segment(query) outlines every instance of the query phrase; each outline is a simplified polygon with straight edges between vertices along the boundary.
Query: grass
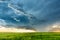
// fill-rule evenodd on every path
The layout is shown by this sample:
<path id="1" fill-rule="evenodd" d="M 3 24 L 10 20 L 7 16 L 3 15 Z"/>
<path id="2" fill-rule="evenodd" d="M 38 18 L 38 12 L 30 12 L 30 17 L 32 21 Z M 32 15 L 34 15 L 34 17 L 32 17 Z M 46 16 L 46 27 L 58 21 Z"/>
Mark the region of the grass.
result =
<path id="1" fill-rule="evenodd" d="M 60 40 L 60 33 L 58 32 L 54 33 L 56 32 L 43 32 L 31 33 L 9 33 L 5 32 L 7 33 L 3 32 L 5 33 L 1 32 L 0 33 L 0 40 Z"/>

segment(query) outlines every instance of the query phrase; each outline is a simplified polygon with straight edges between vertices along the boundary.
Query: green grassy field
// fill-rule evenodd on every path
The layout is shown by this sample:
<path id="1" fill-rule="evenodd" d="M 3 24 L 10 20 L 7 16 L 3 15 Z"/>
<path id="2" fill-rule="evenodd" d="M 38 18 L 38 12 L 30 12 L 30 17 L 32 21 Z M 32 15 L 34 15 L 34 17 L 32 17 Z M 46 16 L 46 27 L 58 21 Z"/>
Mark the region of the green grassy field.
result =
<path id="1" fill-rule="evenodd" d="M 38 33 L 40 32 L 36 33 L 5 33 L 1 32 L 0 35 L 0 40 L 60 40 L 60 33 L 58 32 L 59 33 L 55 32 L 57 33 L 49 32 L 42 32 Z"/>

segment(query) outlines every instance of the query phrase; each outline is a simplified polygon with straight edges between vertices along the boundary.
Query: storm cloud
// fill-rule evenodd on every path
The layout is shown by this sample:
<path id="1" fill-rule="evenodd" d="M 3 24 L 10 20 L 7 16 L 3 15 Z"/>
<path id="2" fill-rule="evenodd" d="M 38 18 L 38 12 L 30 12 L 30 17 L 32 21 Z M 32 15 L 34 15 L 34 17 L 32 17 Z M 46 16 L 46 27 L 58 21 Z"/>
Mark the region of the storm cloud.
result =
<path id="1" fill-rule="evenodd" d="M 16 27 L 20 26 L 18 27 L 23 26 L 21 27 L 25 26 L 34 28 L 41 31 L 44 31 L 45 29 L 45 28 L 49 27 L 54 24 L 60 22 L 60 0 L 1 0 L 0 3 L 0 19 L 5 21 L 7 27 L 8 26 L 15 26 L 13 27 L 17 26 Z M 42 30 L 43 28 L 44 30 Z M 3 24 L 4 24 L 4 23 L 3 22 Z M 1 25 L 2 25 L 2 24 L 1 23 Z"/>

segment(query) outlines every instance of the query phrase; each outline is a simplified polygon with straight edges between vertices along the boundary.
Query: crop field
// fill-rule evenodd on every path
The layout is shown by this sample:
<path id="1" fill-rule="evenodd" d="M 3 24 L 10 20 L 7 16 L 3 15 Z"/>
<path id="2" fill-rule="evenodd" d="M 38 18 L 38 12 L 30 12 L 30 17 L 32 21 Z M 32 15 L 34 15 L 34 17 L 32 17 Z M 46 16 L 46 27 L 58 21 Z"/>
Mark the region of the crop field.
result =
<path id="1" fill-rule="evenodd" d="M 58 32 L 43 32 L 31 33 L 10 33 L 4 32 L 0 32 L 0 40 L 60 40 L 60 33 Z"/>

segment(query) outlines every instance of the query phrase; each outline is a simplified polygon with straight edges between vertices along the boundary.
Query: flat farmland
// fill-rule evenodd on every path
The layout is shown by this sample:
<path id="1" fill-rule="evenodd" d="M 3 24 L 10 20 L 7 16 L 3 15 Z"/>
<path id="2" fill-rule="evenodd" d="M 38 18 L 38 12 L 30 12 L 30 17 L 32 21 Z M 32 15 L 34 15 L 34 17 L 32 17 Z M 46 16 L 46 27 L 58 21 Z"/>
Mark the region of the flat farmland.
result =
<path id="1" fill-rule="evenodd" d="M 60 40 L 60 32 L 40 32 L 28 33 L 15 33 L 9 32 L 11 33 L 5 32 L 0 32 L 0 40 Z"/>

